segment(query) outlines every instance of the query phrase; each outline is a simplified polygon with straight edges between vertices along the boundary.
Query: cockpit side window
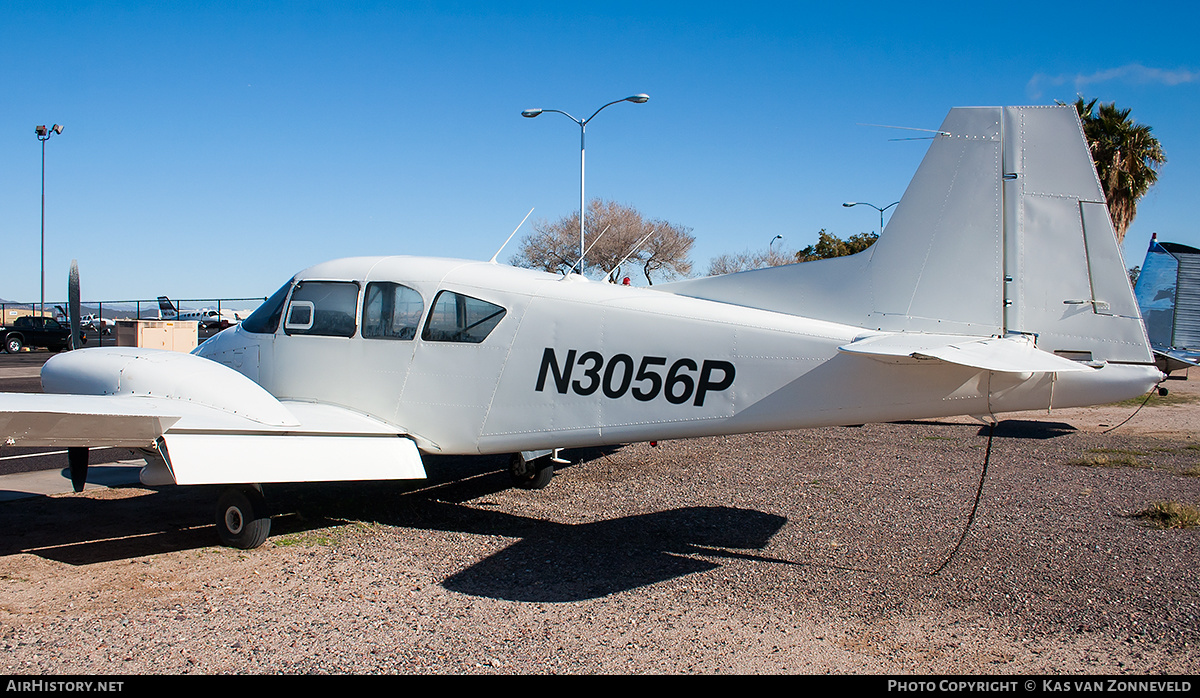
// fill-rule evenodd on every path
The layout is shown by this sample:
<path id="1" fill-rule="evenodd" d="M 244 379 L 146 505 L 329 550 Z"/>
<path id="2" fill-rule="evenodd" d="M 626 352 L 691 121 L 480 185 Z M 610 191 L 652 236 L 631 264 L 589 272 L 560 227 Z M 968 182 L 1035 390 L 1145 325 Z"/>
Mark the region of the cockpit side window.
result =
<path id="1" fill-rule="evenodd" d="M 422 340 L 431 341 L 481 343 L 501 320 L 506 312 L 504 308 L 495 304 L 451 291 L 441 291 L 435 299 L 422 335 Z"/>
<path id="2" fill-rule="evenodd" d="M 363 306 L 362 321 L 362 334 L 364 338 L 379 339 L 410 340 L 414 338 L 423 313 L 423 301 L 418 292 L 401 284 L 389 282 L 372 282 L 367 285 Z"/>
<path id="3" fill-rule="evenodd" d="M 284 330 L 289 335 L 310 335 L 352 337 L 357 330 L 356 319 L 359 284 L 354 282 L 303 281 L 296 285 L 284 317 Z"/>
<path id="4" fill-rule="evenodd" d="M 290 279 L 247 318 L 240 325 L 243 330 L 255 333 L 273 334 L 278 328 L 285 300 L 292 284 Z"/>

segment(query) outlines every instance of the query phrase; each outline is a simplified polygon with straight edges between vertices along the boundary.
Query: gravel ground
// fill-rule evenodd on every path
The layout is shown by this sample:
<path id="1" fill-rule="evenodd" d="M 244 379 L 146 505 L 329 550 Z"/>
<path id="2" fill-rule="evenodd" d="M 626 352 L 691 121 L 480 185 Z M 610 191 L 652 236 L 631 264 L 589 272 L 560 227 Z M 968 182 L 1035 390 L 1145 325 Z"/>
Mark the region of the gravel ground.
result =
<path id="1" fill-rule="evenodd" d="M 1195 674 L 1200 663 L 1200 600 L 1196 575 L 1200 529 L 1156 530 L 1135 515 L 1159 500 L 1200 504 L 1200 386 L 1172 381 L 1175 404 L 1152 404 L 1114 433 L 1100 431 L 1132 413 L 1130 406 L 1012 416 L 997 429 L 977 515 L 958 553 L 946 563 L 969 520 L 984 460 L 988 429 L 967 420 L 927 421 L 643 444 L 565 454 L 574 460 L 541 492 L 509 489 L 502 458 L 428 459 L 429 482 L 278 486 L 266 490 L 278 512 L 267 544 L 250 552 L 217 547 L 211 520 L 216 491 L 208 488 L 112 489 L 8 503 L 0 510 L 6 535 L 0 545 L 0 667 L 17 674 L 356 673 L 1150 673 Z"/>

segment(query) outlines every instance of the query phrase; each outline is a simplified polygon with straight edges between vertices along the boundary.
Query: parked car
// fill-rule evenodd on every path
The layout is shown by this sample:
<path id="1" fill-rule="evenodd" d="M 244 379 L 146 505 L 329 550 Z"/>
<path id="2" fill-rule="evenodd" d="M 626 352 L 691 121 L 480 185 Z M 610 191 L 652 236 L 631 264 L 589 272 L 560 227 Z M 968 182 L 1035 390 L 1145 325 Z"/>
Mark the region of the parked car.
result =
<path id="1" fill-rule="evenodd" d="M 51 317 L 23 316 L 15 319 L 10 325 L 0 326 L 0 335 L 3 339 L 3 345 L 6 353 L 17 353 L 24 347 L 42 347 L 52 351 L 60 351 L 70 348 L 70 327 Z M 86 338 L 81 330 L 80 335 L 80 344 L 86 342 Z"/>

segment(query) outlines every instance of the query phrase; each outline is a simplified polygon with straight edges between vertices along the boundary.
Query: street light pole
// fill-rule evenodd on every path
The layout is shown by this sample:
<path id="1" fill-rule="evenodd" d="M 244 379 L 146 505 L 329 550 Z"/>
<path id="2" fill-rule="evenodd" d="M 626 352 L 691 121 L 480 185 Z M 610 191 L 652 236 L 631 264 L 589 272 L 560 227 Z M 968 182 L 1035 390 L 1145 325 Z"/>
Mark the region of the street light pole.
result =
<path id="1" fill-rule="evenodd" d="M 40 293 L 39 316 L 44 316 L 45 282 L 45 142 L 53 136 L 62 132 L 64 126 L 55 123 L 49 130 L 45 125 L 35 126 L 35 132 L 41 144 L 42 153 L 41 174 L 41 236 Z"/>
<path id="2" fill-rule="evenodd" d="M 526 109 L 521 113 L 524 118 L 535 118 L 541 114 L 550 112 L 562 114 L 579 125 L 581 130 L 580 139 L 580 202 L 579 215 L 580 249 L 579 272 L 582 276 L 584 272 L 585 234 L 584 220 L 585 216 L 585 140 L 586 125 L 601 111 L 611 105 L 623 102 L 630 102 L 640 104 L 647 102 L 650 98 L 645 94 L 637 94 L 629 97 L 611 102 L 602 106 L 586 119 L 578 119 L 564 111 L 553 109 Z"/>
<path id="3" fill-rule="evenodd" d="M 880 234 L 882 234 L 884 226 L 884 220 L 883 215 L 886 210 L 896 205 L 900 202 L 898 201 L 881 208 L 880 208 L 872 204 L 864 202 L 849 202 L 843 203 L 843 206 L 849 208 L 858 205 L 866 205 L 880 212 Z"/>

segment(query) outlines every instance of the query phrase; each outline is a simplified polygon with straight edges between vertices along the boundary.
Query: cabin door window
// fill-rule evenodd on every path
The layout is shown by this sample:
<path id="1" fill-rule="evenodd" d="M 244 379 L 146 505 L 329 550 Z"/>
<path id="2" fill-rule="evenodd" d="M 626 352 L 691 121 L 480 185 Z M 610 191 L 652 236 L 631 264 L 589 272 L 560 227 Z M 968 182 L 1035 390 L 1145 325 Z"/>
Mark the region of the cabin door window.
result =
<path id="1" fill-rule="evenodd" d="M 414 338 L 423 313 L 423 302 L 421 296 L 415 290 L 397 283 L 387 282 L 370 282 L 366 288 L 362 317 L 362 337 L 372 339 L 410 340 Z"/>
<path id="2" fill-rule="evenodd" d="M 284 330 L 289 335 L 309 335 L 351 337 L 357 332 L 356 316 L 359 284 L 352 282 L 304 281 L 296 285 L 284 317 Z"/>

